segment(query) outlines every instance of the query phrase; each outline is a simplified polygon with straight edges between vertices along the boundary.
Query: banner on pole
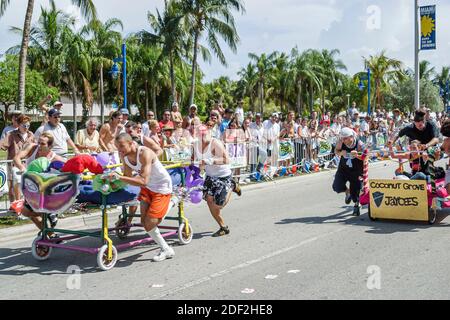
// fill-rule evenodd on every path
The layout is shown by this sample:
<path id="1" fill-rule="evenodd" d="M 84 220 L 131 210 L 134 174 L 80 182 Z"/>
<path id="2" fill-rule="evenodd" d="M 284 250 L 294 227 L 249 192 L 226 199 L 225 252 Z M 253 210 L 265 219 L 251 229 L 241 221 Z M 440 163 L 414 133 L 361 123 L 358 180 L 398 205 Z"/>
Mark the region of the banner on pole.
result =
<path id="1" fill-rule="evenodd" d="M 426 6 L 420 7 L 421 29 L 421 50 L 432 50 L 436 49 L 436 5 Z"/>

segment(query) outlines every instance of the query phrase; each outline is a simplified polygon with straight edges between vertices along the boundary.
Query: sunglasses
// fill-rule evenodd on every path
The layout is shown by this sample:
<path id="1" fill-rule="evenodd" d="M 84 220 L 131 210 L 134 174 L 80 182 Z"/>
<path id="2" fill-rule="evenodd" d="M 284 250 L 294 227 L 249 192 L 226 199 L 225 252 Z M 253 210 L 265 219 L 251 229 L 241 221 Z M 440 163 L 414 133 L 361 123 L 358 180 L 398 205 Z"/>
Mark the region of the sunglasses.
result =
<path id="1" fill-rule="evenodd" d="M 22 124 L 21 126 L 22 128 L 26 128 L 26 129 L 30 128 L 30 124 Z"/>
<path id="2" fill-rule="evenodd" d="M 56 119 L 60 119 L 62 117 L 60 116 L 52 116 L 52 118 Z"/>

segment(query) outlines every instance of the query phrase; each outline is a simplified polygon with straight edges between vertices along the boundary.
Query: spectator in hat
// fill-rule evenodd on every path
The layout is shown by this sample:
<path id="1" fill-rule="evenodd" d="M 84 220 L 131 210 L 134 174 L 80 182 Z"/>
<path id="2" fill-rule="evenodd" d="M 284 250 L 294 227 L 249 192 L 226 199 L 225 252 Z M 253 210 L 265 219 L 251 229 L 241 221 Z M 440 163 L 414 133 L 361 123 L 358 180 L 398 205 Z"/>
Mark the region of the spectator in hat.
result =
<path id="1" fill-rule="evenodd" d="M 49 121 L 38 129 L 35 134 L 35 140 L 38 141 L 40 136 L 45 132 L 50 132 L 53 136 L 54 140 L 52 148 L 52 151 L 58 155 L 63 156 L 68 153 L 68 145 L 72 148 L 75 154 L 80 154 L 80 152 L 73 141 L 70 137 L 65 126 L 61 122 L 61 111 L 56 109 L 52 109 L 48 111 L 48 117 Z"/>
<path id="2" fill-rule="evenodd" d="M 120 111 L 120 112 L 122 115 L 122 126 L 123 124 L 122 132 L 120 133 L 125 133 L 125 127 L 129 120 L 129 118 L 130 114 L 128 109 L 126 108 L 122 108 Z"/>
<path id="3" fill-rule="evenodd" d="M 48 121 L 48 113 L 51 109 L 55 109 L 62 112 L 63 103 L 60 101 L 55 101 L 53 105 L 54 106 L 48 106 L 48 103 L 53 99 L 52 95 L 48 95 L 48 96 L 41 100 L 38 104 L 38 108 L 42 110 L 44 113 L 43 122 L 42 120 L 42 125 L 45 125 Z"/>
<path id="4" fill-rule="evenodd" d="M 187 130 L 191 130 L 197 123 L 200 124 L 200 120 L 197 114 L 198 112 L 198 108 L 196 104 L 192 104 L 189 109 L 189 114 L 183 120 L 183 126 L 182 124 L 183 129 Z"/>

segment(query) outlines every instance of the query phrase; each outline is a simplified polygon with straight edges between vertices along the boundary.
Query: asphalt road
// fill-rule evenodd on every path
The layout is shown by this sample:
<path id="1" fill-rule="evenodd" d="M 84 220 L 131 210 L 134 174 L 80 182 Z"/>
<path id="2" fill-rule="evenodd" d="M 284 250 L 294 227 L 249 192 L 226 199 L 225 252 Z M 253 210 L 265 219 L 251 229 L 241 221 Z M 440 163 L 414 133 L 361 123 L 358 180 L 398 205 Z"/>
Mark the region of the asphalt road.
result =
<path id="1" fill-rule="evenodd" d="M 333 171 L 244 188 L 242 198 L 234 197 L 223 213 L 232 233 L 228 236 L 214 239 L 210 236 L 217 228 L 205 205 L 187 207 L 187 214 L 194 228 L 195 235 L 191 245 L 180 246 L 173 240 L 176 258 L 160 263 L 150 261 L 157 251 L 154 245 L 146 245 L 121 252 L 116 267 L 107 273 L 98 270 L 95 256 L 72 252 L 55 250 L 48 261 L 36 262 L 30 252 L 32 237 L 8 242 L 0 242 L 0 296 L 4 299 L 195 299 L 251 299 L 450 299 L 450 286 L 449 219 L 446 212 L 438 214 L 438 222 L 434 227 L 427 224 L 386 221 L 377 223 L 370 221 L 364 208 L 361 217 L 352 217 L 352 208 L 344 205 L 343 196 L 334 194 L 331 189 Z M 395 167 L 378 162 L 370 169 L 371 177 L 390 178 Z M 83 239 L 74 242 L 78 245 L 98 246 L 98 240 Z M 132 233 L 131 239 L 140 239 L 144 233 L 137 231 Z M 99 228 L 93 219 L 91 228 Z"/>

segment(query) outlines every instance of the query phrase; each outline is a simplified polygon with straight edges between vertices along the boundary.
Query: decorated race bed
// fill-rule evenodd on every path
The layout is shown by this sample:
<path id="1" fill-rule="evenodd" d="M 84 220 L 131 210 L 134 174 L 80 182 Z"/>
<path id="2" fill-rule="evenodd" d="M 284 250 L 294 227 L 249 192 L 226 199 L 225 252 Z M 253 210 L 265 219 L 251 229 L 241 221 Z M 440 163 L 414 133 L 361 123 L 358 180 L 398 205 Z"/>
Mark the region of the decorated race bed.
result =
<path id="1" fill-rule="evenodd" d="M 363 184 L 363 189 L 360 198 L 361 205 L 367 205 L 369 217 L 373 222 L 379 219 L 387 219 L 428 222 L 430 224 L 435 224 L 437 216 L 437 211 L 450 207 L 450 198 L 445 187 L 445 178 L 439 178 L 430 183 L 424 180 L 382 179 L 369 179 L 369 166 L 366 161 L 364 165 Z"/>
<path id="2" fill-rule="evenodd" d="M 22 190 L 27 204 L 34 212 L 42 214 L 43 220 L 43 228 L 32 244 L 32 256 L 40 261 L 47 260 L 54 249 L 68 250 L 96 255 L 98 267 L 103 270 L 110 270 L 116 265 L 119 251 L 154 241 L 146 235 L 143 239 L 132 241 L 125 241 L 133 228 L 142 228 L 141 224 L 130 223 L 129 207 L 140 205 L 137 201 L 140 188 L 126 185 L 119 181 L 109 181 L 106 177 L 112 170 L 120 172 L 121 164 L 115 164 L 104 153 L 94 158 L 90 156 L 84 155 L 73 158 L 65 164 L 59 163 L 48 163 L 47 159 L 43 158 L 35 160 L 28 168 L 27 172 L 22 175 Z M 184 202 L 200 203 L 202 199 L 203 180 L 200 176 L 198 168 L 182 163 L 165 163 L 165 167 L 169 172 L 172 178 L 173 184 L 172 206 L 177 205 L 177 213 L 174 217 L 166 216 L 165 220 L 178 221 L 178 226 L 159 226 L 159 229 L 167 231 L 161 235 L 167 237 L 177 236 L 181 244 L 189 244 L 193 236 L 193 229 L 185 215 L 184 208 Z M 58 229 L 53 222 L 56 215 L 64 213 L 77 203 L 87 208 L 100 208 L 102 218 L 101 229 L 93 232 L 74 230 Z M 93 248 L 81 247 L 71 242 L 82 237 L 90 237 L 99 239 L 99 245 Z M 121 207 L 122 212 L 114 228 L 109 228 L 109 216 L 113 207 Z M 121 240 L 120 244 L 114 244 L 111 236 L 113 232 Z M 136 214 L 132 217 L 141 217 Z"/>

